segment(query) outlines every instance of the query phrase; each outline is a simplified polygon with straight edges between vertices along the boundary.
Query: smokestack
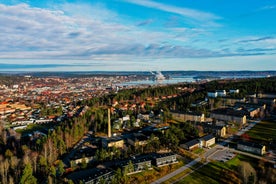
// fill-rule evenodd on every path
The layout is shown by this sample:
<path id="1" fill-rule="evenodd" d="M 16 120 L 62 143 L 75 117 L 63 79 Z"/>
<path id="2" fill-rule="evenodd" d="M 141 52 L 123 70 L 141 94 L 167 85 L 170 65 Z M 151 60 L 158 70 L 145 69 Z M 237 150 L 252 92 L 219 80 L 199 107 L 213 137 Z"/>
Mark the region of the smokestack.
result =
<path id="1" fill-rule="evenodd" d="M 108 108 L 108 136 L 110 139 L 111 135 L 111 125 L 110 112 L 110 108 Z"/>

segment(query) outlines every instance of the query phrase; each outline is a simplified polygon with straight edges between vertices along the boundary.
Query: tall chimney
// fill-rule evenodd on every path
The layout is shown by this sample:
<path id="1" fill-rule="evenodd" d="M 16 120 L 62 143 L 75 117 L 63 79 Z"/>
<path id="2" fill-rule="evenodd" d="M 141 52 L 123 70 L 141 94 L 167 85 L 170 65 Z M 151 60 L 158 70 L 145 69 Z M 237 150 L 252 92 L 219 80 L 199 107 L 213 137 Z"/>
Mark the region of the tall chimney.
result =
<path id="1" fill-rule="evenodd" d="M 110 139 L 111 135 L 111 125 L 110 112 L 110 108 L 108 108 L 108 136 Z"/>

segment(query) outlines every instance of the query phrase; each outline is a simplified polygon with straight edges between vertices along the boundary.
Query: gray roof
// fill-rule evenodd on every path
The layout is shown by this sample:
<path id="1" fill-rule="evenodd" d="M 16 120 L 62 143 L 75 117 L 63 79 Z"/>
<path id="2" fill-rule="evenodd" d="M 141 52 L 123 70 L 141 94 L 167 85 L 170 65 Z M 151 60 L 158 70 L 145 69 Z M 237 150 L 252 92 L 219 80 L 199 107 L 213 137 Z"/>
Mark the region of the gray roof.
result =
<path id="1" fill-rule="evenodd" d="M 257 149 L 262 149 L 264 145 L 259 144 L 257 143 L 251 142 L 239 141 L 238 144 L 250 147 L 259 148 Z"/>
<path id="2" fill-rule="evenodd" d="M 186 145 L 188 147 L 195 146 L 193 145 L 199 144 L 199 143 L 198 139 L 194 139 L 190 141 L 183 144 Z"/>
<path id="3" fill-rule="evenodd" d="M 214 138 L 216 138 L 211 134 L 204 136 L 200 138 L 201 140 L 208 141 Z"/>

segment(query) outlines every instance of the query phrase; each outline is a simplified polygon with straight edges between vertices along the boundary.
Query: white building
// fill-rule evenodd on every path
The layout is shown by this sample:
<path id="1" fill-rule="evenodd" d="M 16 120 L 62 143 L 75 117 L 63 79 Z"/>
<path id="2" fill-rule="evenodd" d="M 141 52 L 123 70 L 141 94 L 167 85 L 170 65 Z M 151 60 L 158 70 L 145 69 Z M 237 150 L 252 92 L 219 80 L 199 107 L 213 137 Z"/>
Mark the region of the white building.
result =
<path id="1" fill-rule="evenodd" d="M 216 90 L 217 94 L 217 96 L 221 97 L 225 97 L 226 95 L 226 91 L 224 90 Z"/>
<path id="2" fill-rule="evenodd" d="M 239 89 L 230 89 L 229 92 L 230 93 L 238 94 L 239 93 Z"/>
<path id="3" fill-rule="evenodd" d="M 215 98 L 219 95 L 218 94 L 215 90 L 214 92 L 207 92 L 207 96 L 211 98 Z"/>

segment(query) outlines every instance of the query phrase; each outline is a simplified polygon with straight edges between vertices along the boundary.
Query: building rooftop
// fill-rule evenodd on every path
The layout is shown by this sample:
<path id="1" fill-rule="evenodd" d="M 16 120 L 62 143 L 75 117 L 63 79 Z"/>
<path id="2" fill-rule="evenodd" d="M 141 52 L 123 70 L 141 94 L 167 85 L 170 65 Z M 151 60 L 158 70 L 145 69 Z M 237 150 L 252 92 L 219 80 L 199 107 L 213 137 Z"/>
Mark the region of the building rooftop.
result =
<path id="1" fill-rule="evenodd" d="M 94 179 L 96 179 L 101 176 L 108 174 L 113 174 L 114 172 L 112 170 L 108 169 L 104 169 L 92 168 L 94 169 L 89 169 L 73 173 L 68 175 L 67 178 L 71 180 L 75 183 L 79 183 L 84 182 L 84 183 L 90 181 Z"/>
<path id="2" fill-rule="evenodd" d="M 190 141 L 185 143 L 184 144 L 189 147 L 193 146 L 197 144 L 199 144 L 199 143 L 198 139 L 194 139 Z"/>
<path id="3" fill-rule="evenodd" d="M 211 134 L 204 136 L 199 139 L 201 140 L 208 141 L 214 138 L 216 138 Z"/>
<path id="4" fill-rule="evenodd" d="M 264 145 L 259 144 L 257 143 L 251 142 L 239 141 L 238 144 L 250 147 L 259 148 L 257 149 L 262 149 Z"/>
<path id="5" fill-rule="evenodd" d="M 242 117 L 246 115 L 245 112 L 233 109 L 234 108 L 223 108 L 219 109 L 216 109 L 211 112 L 211 113 L 216 114 L 220 114 L 232 116 Z"/>

